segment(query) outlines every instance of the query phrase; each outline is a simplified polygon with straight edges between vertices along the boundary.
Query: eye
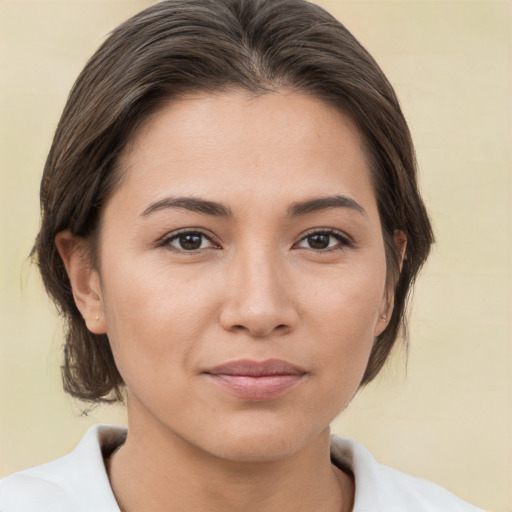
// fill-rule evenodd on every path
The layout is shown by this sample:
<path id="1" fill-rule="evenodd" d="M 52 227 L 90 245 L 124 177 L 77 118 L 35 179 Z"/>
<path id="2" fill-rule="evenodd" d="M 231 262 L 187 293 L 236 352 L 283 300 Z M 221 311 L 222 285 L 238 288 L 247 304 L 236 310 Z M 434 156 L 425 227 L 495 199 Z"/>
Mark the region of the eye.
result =
<path id="1" fill-rule="evenodd" d="M 319 230 L 311 233 L 302 238 L 295 247 L 310 249 L 317 251 L 325 251 L 339 249 L 350 245 L 349 239 L 340 232 L 332 230 Z"/>
<path id="2" fill-rule="evenodd" d="M 201 231 L 188 230 L 172 234 L 164 238 L 159 245 L 169 248 L 176 251 L 187 252 L 198 252 L 205 249 L 214 248 L 218 248 L 218 246 L 213 242 L 211 238 Z"/>

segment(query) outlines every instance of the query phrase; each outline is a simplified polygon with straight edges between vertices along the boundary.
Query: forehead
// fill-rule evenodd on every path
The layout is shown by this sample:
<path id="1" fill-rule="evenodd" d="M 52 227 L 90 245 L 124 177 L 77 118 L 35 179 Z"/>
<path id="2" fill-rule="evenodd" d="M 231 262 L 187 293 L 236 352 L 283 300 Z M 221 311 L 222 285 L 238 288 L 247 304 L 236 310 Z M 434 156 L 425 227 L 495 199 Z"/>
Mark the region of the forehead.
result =
<path id="1" fill-rule="evenodd" d="M 220 201 L 246 197 L 266 199 L 270 202 L 278 197 L 291 202 L 307 195 L 316 196 L 337 193 L 358 197 L 358 201 L 374 202 L 369 169 L 360 134 L 353 122 L 336 108 L 314 97 L 294 92 L 280 91 L 257 96 L 238 91 L 224 93 L 193 95 L 169 102 L 143 124 L 120 159 L 120 167 L 126 176 L 118 192 L 130 191 L 139 199 L 155 200 L 160 194 L 213 196 Z"/>

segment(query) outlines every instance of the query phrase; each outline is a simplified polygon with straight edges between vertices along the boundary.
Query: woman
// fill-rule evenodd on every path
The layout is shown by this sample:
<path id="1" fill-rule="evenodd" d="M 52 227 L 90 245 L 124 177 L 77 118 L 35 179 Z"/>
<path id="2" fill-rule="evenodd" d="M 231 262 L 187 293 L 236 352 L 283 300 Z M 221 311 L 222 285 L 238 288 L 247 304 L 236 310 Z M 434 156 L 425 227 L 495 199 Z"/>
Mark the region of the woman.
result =
<path id="1" fill-rule="evenodd" d="M 478 510 L 438 487 L 379 465 L 363 447 L 347 439 L 329 437 L 329 425 L 361 386 L 371 381 L 382 367 L 402 327 L 406 296 L 433 243 L 430 224 L 417 189 L 413 149 L 408 129 L 391 86 L 371 57 L 340 24 L 320 8 L 298 0 L 169 0 L 147 9 L 116 29 L 87 65 L 74 86 L 55 135 L 41 185 L 43 217 L 35 251 L 47 291 L 66 316 L 68 330 L 65 350 L 64 387 L 69 394 L 93 402 L 122 400 L 126 394 L 129 430 L 100 426 L 89 432 L 72 454 L 51 463 L 13 475 L 0 483 L 0 509 L 4 512 L 31 510 L 266 510 L 362 511 L 367 510 Z"/>

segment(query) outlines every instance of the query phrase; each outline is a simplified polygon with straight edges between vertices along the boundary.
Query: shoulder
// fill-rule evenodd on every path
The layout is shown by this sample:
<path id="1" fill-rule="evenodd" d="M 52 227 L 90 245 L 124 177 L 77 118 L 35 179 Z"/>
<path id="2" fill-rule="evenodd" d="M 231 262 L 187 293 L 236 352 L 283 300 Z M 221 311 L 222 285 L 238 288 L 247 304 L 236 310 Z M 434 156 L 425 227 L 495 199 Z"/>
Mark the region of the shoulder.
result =
<path id="1" fill-rule="evenodd" d="M 63 512 L 73 507 L 78 510 L 74 501 L 67 493 L 64 485 L 53 475 L 47 475 L 36 468 L 32 470 L 25 470 L 14 474 L 0 480 L 0 510 L 3 512 L 25 512 L 38 510 L 42 511 Z"/>
<path id="2" fill-rule="evenodd" d="M 355 502 L 353 512 L 367 512 L 375 510 L 382 512 L 408 512 L 412 510 L 416 512 L 483 512 L 482 510 L 462 500 L 442 487 L 431 482 L 414 477 L 378 463 L 366 448 L 355 441 L 337 436 L 331 436 L 331 454 L 334 461 L 338 461 L 341 466 L 347 467 L 353 472 L 355 480 Z"/>
<path id="3" fill-rule="evenodd" d="M 103 461 L 102 450 L 115 442 L 116 438 L 122 442 L 126 434 L 126 430 L 120 427 L 100 425 L 89 430 L 72 453 L 43 465 L 21 471 L 0 480 L 0 512 L 59 512 L 99 510 L 107 512 L 119 512 L 115 499 L 111 490 Z"/>

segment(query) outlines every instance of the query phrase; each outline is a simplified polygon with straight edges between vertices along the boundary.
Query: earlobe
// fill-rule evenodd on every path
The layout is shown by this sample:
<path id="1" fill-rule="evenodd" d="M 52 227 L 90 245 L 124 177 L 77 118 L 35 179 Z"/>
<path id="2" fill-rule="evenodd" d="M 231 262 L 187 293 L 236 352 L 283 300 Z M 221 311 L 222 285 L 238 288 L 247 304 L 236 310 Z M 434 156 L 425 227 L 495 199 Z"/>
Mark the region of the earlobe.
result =
<path id="1" fill-rule="evenodd" d="M 381 313 L 379 317 L 376 325 L 374 331 L 374 337 L 377 337 L 384 331 L 388 324 L 388 317 L 389 319 L 388 313 Z M 392 310 L 389 305 L 388 307 L 391 311 Z"/>
<path id="2" fill-rule="evenodd" d="M 73 295 L 76 305 L 80 312 L 89 330 L 95 334 L 103 334 L 107 331 L 103 312 L 103 305 L 99 274 L 92 266 L 88 253 L 85 239 L 72 235 L 68 229 L 57 234 L 55 238 L 55 244 L 62 259 L 72 288 Z"/>

